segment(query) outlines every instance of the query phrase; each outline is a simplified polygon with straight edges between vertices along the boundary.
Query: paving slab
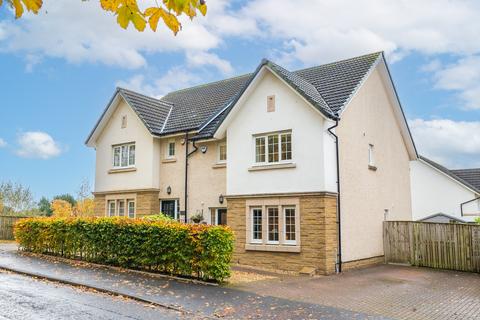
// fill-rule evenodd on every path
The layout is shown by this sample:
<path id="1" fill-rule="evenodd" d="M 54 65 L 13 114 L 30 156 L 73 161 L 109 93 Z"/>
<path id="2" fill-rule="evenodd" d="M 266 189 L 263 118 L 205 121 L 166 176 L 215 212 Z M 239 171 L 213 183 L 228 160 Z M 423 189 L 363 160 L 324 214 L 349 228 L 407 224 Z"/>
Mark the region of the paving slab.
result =
<path id="1" fill-rule="evenodd" d="M 134 273 L 126 270 L 121 271 L 97 266 L 91 266 L 87 267 L 83 264 L 76 264 L 24 255 L 15 250 L 15 246 L 0 244 L 0 267 L 19 272 L 70 283 L 74 283 L 102 290 L 153 302 L 168 307 L 204 317 L 239 319 L 389 319 L 385 317 L 307 302 L 299 301 L 250 292 L 245 290 L 219 286 L 212 286 L 181 281 L 175 279 L 163 278 L 154 275 Z"/>

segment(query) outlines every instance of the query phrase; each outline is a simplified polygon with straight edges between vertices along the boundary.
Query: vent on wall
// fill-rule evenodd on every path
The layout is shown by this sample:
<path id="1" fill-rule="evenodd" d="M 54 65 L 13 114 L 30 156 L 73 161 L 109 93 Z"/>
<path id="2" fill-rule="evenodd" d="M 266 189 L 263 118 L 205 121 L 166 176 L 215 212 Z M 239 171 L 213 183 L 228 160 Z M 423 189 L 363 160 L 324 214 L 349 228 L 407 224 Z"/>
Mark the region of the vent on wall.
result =
<path id="1" fill-rule="evenodd" d="M 125 114 L 123 117 L 122 115 L 121 128 L 126 128 L 127 126 L 127 117 Z"/>
<path id="2" fill-rule="evenodd" d="M 275 95 L 271 95 L 267 97 L 267 112 L 275 112 Z"/>

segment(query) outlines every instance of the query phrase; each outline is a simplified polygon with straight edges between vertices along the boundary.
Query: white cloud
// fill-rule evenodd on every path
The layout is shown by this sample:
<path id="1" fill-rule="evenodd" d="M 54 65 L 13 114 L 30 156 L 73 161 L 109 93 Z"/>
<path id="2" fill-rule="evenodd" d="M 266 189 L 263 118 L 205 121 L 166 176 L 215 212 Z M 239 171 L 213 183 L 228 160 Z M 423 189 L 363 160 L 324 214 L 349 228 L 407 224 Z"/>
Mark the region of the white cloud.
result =
<path id="1" fill-rule="evenodd" d="M 7 144 L 5 140 L 1 138 L 0 139 L 0 148 L 5 147 Z"/>
<path id="2" fill-rule="evenodd" d="M 463 105 L 467 109 L 480 109 L 480 56 L 470 56 L 465 58 L 460 59 L 455 63 L 444 66 L 438 67 L 434 74 L 435 88 L 439 89 L 456 91 Z"/>
<path id="3" fill-rule="evenodd" d="M 411 51 L 417 51 L 428 55 L 444 53 L 469 54 L 480 51 L 480 43 L 477 39 L 480 28 L 480 3 L 475 1 L 424 0 L 420 1 L 400 1 L 368 0 L 362 1 L 340 0 L 336 1 L 318 0 L 282 0 L 255 0 L 249 2 L 241 11 L 246 22 L 253 18 L 260 27 L 262 35 L 282 40 L 285 44 L 285 51 L 307 64 L 314 64 L 373 51 L 385 50 L 391 59 L 400 59 Z"/>
<path id="4" fill-rule="evenodd" d="M 36 131 L 38 132 L 29 132 L 21 133 L 18 138 L 18 143 L 19 147 L 16 152 L 19 156 L 27 158 L 34 158 L 47 159 L 58 156 L 62 151 L 58 143 L 48 134 L 44 132 Z"/>
<path id="5" fill-rule="evenodd" d="M 233 72 L 233 68 L 229 61 L 220 58 L 215 54 L 204 52 L 187 52 L 187 61 L 190 66 L 206 66 L 211 65 L 215 67 L 225 75 L 231 74 Z"/>
<path id="6" fill-rule="evenodd" d="M 151 96 L 159 98 L 172 91 L 194 85 L 202 81 L 202 79 L 196 75 L 187 71 L 183 68 L 175 67 L 166 72 L 162 77 L 155 79 L 150 79 L 141 74 L 136 75 L 126 81 L 118 81 L 116 86 L 122 87 Z"/>
<path id="7" fill-rule="evenodd" d="M 0 23 L 0 35 L 1 51 L 12 52 L 22 52 L 40 57 L 59 57 L 73 63 L 87 62 L 118 66 L 132 69 L 142 67 L 147 65 L 146 53 L 171 52 L 187 52 L 191 50 L 205 52 L 220 45 L 221 39 L 205 26 L 200 16 L 192 22 L 182 18 L 183 29 L 176 37 L 165 27 L 159 27 L 156 33 L 146 30 L 141 34 L 131 27 L 127 30 L 123 30 L 117 25 L 115 16 L 101 10 L 98 1 L 63 1 L 45 2 L 42 11 L 38 16 L 26 15 L 20 20 L 13 22 L 4 21 Z"/>
<path id="8" fill-rule="evenodd" d="M 475 167 L 480 167 L 480 121 L 455 121 L 448 119 L 436 119 L 432 120 L 414 119 L 409 122 L 416 145 L 419 153 L 450 168 Z"/>

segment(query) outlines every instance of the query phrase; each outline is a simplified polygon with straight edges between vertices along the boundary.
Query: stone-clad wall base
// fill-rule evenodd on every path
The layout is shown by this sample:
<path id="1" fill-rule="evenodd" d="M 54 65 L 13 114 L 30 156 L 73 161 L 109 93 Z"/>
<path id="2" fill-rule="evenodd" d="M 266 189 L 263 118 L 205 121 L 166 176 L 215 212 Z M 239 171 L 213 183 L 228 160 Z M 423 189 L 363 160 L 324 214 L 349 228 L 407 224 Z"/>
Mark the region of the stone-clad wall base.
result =
<path id="1" fill-rule="evenodd" d="M 136 217 L 139 218 L 148 215 L 157 214 L 160 212 L 159 197 L 159 192 L 156 190 L 146 191 L 140 190 L 136 192 L 128 191 L 130 192 L 112 193 L 107 193 L 95 194 L 94 203 L 94 208 L 95 216 L 106 216 L 106 209 L 108 200 L 129 199 L 134 199 L 136 208 Z"/>
<path id="2" fill-rule="evenodd" d="M 376 265 L 383 264 L 384 264 L 384 256 L 376 256 L 378 257 L 373 257 L 364 259 L 356 260 L 342 263 L 342 271 L 348 271 L 356 269 L 364 268 Z"/>
<path id="3" fill-rule="evenodd" d="M 105 195 L 95 195 L 94 198 L 94 215 L 98 217 L 105 216 L 106 210 L 106 199 Z"/>
<path id="4" fill-rule="evenodd" d="M 236 239 L 233 259 L 233 263 L 269 269 L 275 269 L 293 272 L 299 272 L 304 268 L 312 268 L 319 274 L 331 274 L 335 272 L 335 267 L 337 247 L 336 202 L 336 195 L 324 193 L 316 193 L 314 194 L 290 194 L 243 197 L 228 197 L 228 225 L 234 230 Z M 260 251 L 250 251 L 245 249 L 246 239 L 246 205 L 247 200 L 263 198 L 272 199 L 279 197 L 298 198 L 300 210 L 300 253 Z"/>

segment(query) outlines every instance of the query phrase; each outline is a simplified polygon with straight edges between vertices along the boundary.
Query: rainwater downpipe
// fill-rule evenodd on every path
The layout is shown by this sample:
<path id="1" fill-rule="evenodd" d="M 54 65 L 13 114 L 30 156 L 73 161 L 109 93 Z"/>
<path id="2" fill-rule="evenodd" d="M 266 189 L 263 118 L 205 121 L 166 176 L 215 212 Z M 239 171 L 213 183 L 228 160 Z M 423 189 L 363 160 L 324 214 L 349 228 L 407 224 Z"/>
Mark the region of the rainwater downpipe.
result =
<path id="1" fill-rule="evenodd" d="M 342 250 L 341 239 L 342 241 L 341 234 L 341 194 L 340 175 L 339 152 L 339 141 L 338 137 L 332 130 L 338 127 L 338 121 L 337 119 L 335 125 L 329 128 L 328 127 L 328 132 L 335 138 L 336 154 L 336 160 L 337 182 L 337 219 L 336 224 L 337 222 L 337 240 L 338 244 L 337 257 L 337 264 L 336 269 L 338 273 L 342 273 Z"/>
<path id="2" fill-rule="evenodd" d="M 192 145 L 194 149 L 190 152 L 189 151 L 189 137 L 188 132 L 189 131 L 185 132 L 185 184 L 184 189 L 185 187 L 184 194 L 185 209 L 184 218 L 184 222 L 188 224 L 188 218 L 187 214 L 188 208 L 188 158 L 199 149 L 197 147 L 194 140 L 192 143 Z"/>

